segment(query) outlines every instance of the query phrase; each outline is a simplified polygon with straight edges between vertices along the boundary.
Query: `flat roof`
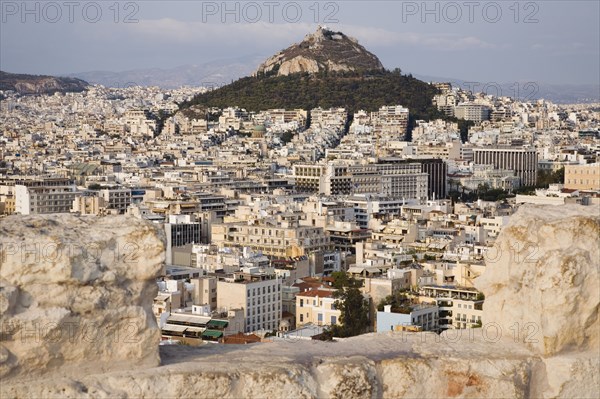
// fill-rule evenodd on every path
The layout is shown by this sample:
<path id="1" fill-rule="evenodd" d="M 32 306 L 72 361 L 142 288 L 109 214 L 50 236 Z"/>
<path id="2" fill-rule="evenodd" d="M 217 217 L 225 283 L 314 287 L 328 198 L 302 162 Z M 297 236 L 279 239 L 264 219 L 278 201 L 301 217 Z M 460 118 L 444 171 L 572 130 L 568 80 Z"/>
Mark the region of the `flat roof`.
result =
<path id="1" fill-rule="evenodd" d="M 161 329 L 164 331 L 181 332 L 181 333 L 185 331 L 189 327 L 185 326 L 181 326 L 179 325 L 169 324 L 168 323 Z"/>

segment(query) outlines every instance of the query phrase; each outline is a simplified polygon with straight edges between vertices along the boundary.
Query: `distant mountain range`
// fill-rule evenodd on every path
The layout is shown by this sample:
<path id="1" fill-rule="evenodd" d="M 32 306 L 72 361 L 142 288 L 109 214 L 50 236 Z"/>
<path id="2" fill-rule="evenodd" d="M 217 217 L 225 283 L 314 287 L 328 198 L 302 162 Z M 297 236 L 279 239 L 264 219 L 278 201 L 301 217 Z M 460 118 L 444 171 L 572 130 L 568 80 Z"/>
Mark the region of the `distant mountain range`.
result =
<path id="1" fill-rule="evenodd" d="M 249 75 L 264 58 L 263 56 L 248 56 L 233 59 L 219 60 L 196 65 L 185 65 L 167 69 L 153 68 L 132 70 L 120 72 L 98 71 L 75 73 L 67 75 L 84 80 L 93 84 L 100 84 L 107 87 L 116 87 L 120 88 L 134 86 L 156 86 L 168 89 L 178 88 L 183 86 L 206 87 L 219 87 L 230 83 L 242 77 Z"/>
<path id="2" fill-rule="evenodd" d="M 120 72 L 98 71 L 63 74 L 67 77 L 56 77 L 41 75 L 29 75 L 4 72 L 0 71 L 0 90 L 12 90 L 24 94 L 51 94 L 55 92 L 82 91 L 90 84 L 99 84 L 109 87 L 148 86 L 156 86 L 169 89 L 187 86 L 221 87 L 257 71 L 264 71 L 269 68 L 273 69 L 276 62 L 262 63 L 267 57 L 263 55 L 253 55 L 237 58 L 213 61 L 196 65 L 185 65 L 167 69 L 153 68 L 137 69 Z M 541 82 L 518 82 L 514 83 L 499 83 L 500 90 L 496 90 L 495 84 L 491 83 L 484 89 L 491 94 L 498 94 L 524 100 L 536 100 L 542 98 L 561 104 L 600 102 L 600 85 L 564 84 L 553 84 Z M 455 86 L 465 89 L 474 88 L 475 91 L 483 91 L 486 83 L 480 83 L 475 86 L 468 80 L 444 77 L 423 75 L 413 72 L 413 76 L 426 82 L 450 82 Z M 356 52 L 355 56 L 368 63 L 372 54 L 365 50 L 365 53 Z M 334 56 L 335 64 L 343 64 L 339 57 Z M 303 63 L 296 60 L 292 63 L 301 67 Z M 376 56 L 371 66 L 377 66 L 378 61 Z M 271 57 L 271 61 L 276 60 L 277 56 Z M 304 63 L 309 69 L 311 65 Z M 286 53 L 293 54 L 293 50 Z"/>
<path id="3" fill-rule="evenodd" d="M 17 74 L 0 71 L 0 91 L 14 91 L 24 95 L 37 94 L 53 94 L 57 92 L 80 92 L 86 89 L 90 84 L 80 79 L 69 77 L 57 77 L 42 75 L 35 75 Z"/>
<path id="4" fill-rule="evenodd" d="M 524 81 L 508 83 L 494 82 L 475 82 L 472 80 L 463 80 L 454 78 L 427 76 L 428 75 L 413 74 L 417 78 L 427 82 L 450 82 L 455 87 L 459 87 L 466 90 L 471 90 L 475 92 L 484 92 L 495 95 L 511 97 L 521 101 L 530 101 L 540 99 L 545 99 L 560 104 L 583 103 L 596 103 L 600 102 L 600 85 L 568 84 L 552 84 L 541 82 Z"/>
<path id="5" fill-rule="evenodd" d="M 177 88 L 183 86 L 191 86 L 220 87 L 245 76 L 252 74 L 266 57 L 257 55 L 232 59 L 215 61 L 197 65 L 185 65 L 169 69 L 150 68 L 146 69 L 138 69 L 120 72 L 99 71 L 68 74 L 67 76 L 78 78 L 93 84 L 99 84 L 109 87 L 125 87 L 137 85 L 146 86 L 156 86 L 168 89 Z M 523 82 L 512 83 L 498 83 L 500 90 L 496 90 L 496 85 L 492 82 L 484 89 L 491 94 L 499 94 L 523 100 L 535 100 L 543 98 L 559 104 L 600 102 L 600 85 L 566 84 L 553 84 L 541 82 Z M 473 86 L 476 91 L 482 91 L 487 83 L 479 83 L 474 86 L 471 80 L 424 75 L 413 72 L 413 76 L 426 82 L 451 82 L 454 86 L 466 89 Z"/>

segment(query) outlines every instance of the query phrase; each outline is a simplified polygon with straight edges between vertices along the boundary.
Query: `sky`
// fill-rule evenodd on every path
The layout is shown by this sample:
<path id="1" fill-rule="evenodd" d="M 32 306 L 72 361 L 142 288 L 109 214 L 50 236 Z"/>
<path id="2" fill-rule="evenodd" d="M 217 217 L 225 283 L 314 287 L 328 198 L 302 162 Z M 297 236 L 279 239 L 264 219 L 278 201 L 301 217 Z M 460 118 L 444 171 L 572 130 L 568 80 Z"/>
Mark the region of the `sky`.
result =
<path id="1" fill-rule="evenodd" d="M 297 42 L 321 25 L 354 37 L 371 52 L 378 56 L 387 69 L 400 68 L 407 73 L 461 79 L 485 83 L 534 81 L 558 84 L 600 84 L 600 1 L 402 1 L 274 1 L 234 2 L 212 1 L 12 1 L 0 0 L 0 69 L 9 72 L 57 75 L 93 71 L 120 71 L 145 68 L 169 68 L 244 57 L 268 56 Z"/>

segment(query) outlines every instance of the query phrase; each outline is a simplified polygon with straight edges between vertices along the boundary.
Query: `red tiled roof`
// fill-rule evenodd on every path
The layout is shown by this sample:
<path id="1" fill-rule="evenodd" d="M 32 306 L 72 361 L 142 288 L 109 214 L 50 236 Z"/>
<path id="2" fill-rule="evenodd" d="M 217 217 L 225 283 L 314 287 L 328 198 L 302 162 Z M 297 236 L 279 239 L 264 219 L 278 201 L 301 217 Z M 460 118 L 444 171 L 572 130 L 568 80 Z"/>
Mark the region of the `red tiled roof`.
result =
<path id="1" fill-rule="evenodd" d="M 245 344 L 250 343 L 261 342 L 261 338 L 254 334 L 249 334 L 247 335 L 242 333 L 238 333 L 234 335 L 225 336 L 224 341 L 222 341 L 226 344 Z"/>
<path id="2" fill-rule="evenodd" d="M 334 292 L 335 291 L 330 291 L 315 289 L 317 290 L 312 290 L 298 293 L 297 296 L 310 297 L 319 297 L 323 298 L 328 297 L 332 297 Z"/>

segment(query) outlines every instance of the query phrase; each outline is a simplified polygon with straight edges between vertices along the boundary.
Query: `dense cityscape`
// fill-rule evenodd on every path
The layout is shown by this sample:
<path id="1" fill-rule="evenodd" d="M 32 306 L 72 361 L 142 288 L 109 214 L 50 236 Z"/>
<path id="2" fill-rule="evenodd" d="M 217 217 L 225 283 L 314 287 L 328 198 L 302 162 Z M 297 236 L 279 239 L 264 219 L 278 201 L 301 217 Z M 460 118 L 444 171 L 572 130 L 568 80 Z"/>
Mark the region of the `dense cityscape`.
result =
<path id="1" fill-rule="evenodd" d="M 389 68 L 355 38 L 315 20 L 302 40 L 270 56 L 245 77 L 239 64 L 124 71 L 123 76 L 144 76 L 145 81 L 165 80 L 165 85 L 99 83 L 119 75 L 100 71 L 58 76 L 0 72 L 0 397 L 34 397 L 405 398 L 469 397 L 594 398 L 600 393 L 599 371 L 600 237 L 600 97 L 589 98 L 590 89 L 563 84 L 565 98 L 578 97 L 575 103 L 552 101 L 538 94 L 538 82 L 516 81 L 510 94 L 504 84 L 425 79 L 397 67 Z M 433 34 L 407 33 L 403 40 L 386 42 L 391 31 L 362 29 L 347 25 L 370 40 L 402 47 L 414 42 L 439 46 Z M 442 36 L 441 45 L 450 49 L 438 68 L 452 68 L 451 54 L 464 45 L 504 51 L 474 37 Z M 158 30 L 186 42 L 184 32 L 198 26 L 165 18 L 143 31 L 149 41 Z M 3 24 L 18 13 L 46 15 L 49 5 L 9 2 L 1 6 Z M 436 9 L 447 19 L 448 5 L 402 2 L 403 20 L 424 9 L 423 24 Z M 246 10 L 247 4 L 202 2 L 203 18 Z M 232 82 L 225 84 L 179 85 L 201 68 Z M 516 26 L 536 16 L 539 4 L 515 2 L 510 9 Z M 123 22 L 137 16 L 138 3 L 113 4 L 115 26 L 129 6 L 133 11 Z M 339 12 L 339 4 L 329 2 L 308 7 L 316 18 L 323 11 Z M 473 56 L 459 60 L 477 70 L 479 61 Z M 264 25 L 246 24 L 249 37 Z M 576 42 L 569 51 L 586 46 Z"/>
<path id="2" fill-rule="evenodd" d="M 333 331 L 342 335 L 403 329 L 440 332 L 449 328 L 480 328 L 483 295 L 473 287 L 473 280 L 484 272 L 486 253 L 517 208 L 523 204 L 578 204 L 597 207 L 600 203 L 600 104 L 558 105 L 542 100 L 526 102 L 453 88 L 450 84 L 434 84 L 441 91 L 431 100 L 443 113 L 473 122 L 463 143 L 457 123 L 441 120 L 417 120 L 408 141 L 409 109 L 394 103 L 372 112 L 359 111 L 350 116 L 344 107 L 325 109 L 271 109 L 252 113 L 233 104 L 225 109 L 209 109 L 204 117 L 189 117 L 177 105 L 208 89 L 191 87 L 165 91 L 155 87 L 107 88 L 95 85 L 85 92 L 34 96 L 5 92 L 0 119 L 2 127 L 0 208 L 3 215 L 65 213 L 106 216 L 125 213 L 157 224 L 167 233 L 166 266 L 153 307 L 165 339 L 198 345 L 206 340 L 221 342 L 295 336 L 324 336 Z M 344 328 L 342 293 L 350 287 L 341 285 L 340 275 L 353 279 L 365 302 L 363 325 L 350 331 Z"/>

